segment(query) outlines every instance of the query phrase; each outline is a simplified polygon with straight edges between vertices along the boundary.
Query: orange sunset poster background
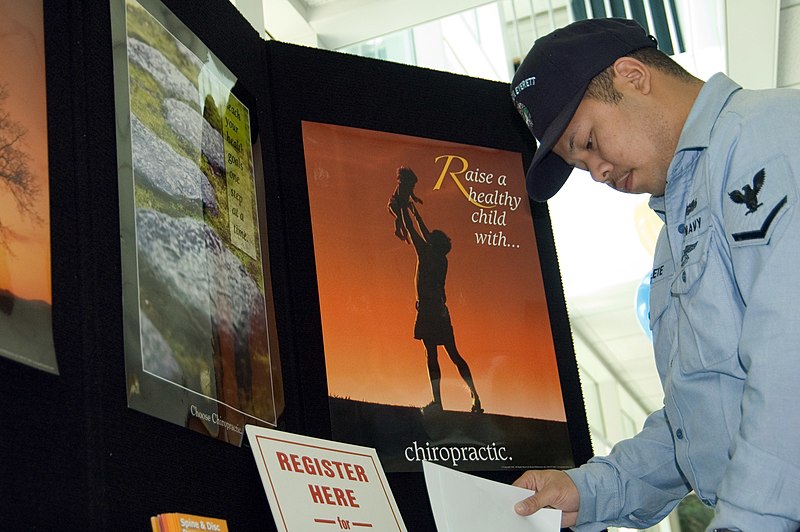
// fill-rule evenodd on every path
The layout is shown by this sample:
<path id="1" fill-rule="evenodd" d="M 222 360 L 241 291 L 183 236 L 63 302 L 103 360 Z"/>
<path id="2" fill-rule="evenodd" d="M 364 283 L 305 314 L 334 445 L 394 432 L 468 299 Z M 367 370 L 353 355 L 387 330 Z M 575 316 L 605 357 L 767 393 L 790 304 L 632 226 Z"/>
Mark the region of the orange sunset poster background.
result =
<path id="1" fill-rule="evenodd" d="M 394 220 L 386 205 L 397 184 L 396 171 L 399 166 L 410 167 L 419 178 L 414 193 L 424 202 L 416 205 L 429 230 L 442 229 L 452 240 L 445 288 L 458 350 L 469 365 L 486 414 L 565 422 L 565 412 L 531 215 L 524 187 L 524 175 L 520 153 L 341 126 L 303 122 L 303 136 L 329 397 L 387 405 L 422 407 L 432 400 L 423 342 L 414 339 L 416 254 L 413 246 L 394 235 Z M 470 412 L 471 394 L 441 345 L 438 357 L 442 374 L 442 401 L 445 411 Z"/>
<path id="2" fill-rule="evenodd" d="M 13 141 L 12 147 L 19 150 L 15 156 L 18 161 L 22 158 L 32 178 L 22 191 L 9 184 L 15 180 L 9 176 L 8 166 L 0 167 L 0 224 L 4 237 L 0 245 L 0 291 L 3 295 L 4 305 L 0 317 L 0 354 L 44 370 L 57 373 L 54 349 L 52 343 L 48 170 L 46 96 L 44 51 L 43 5 L 41 1 L 0 0 L 0 87 L 5 91 L 5 98 L 0 100 L 0 143 L 8 156 L 8 142 Z M 20 208 L 15 193 L 30 205 L 27 211 Z"/>

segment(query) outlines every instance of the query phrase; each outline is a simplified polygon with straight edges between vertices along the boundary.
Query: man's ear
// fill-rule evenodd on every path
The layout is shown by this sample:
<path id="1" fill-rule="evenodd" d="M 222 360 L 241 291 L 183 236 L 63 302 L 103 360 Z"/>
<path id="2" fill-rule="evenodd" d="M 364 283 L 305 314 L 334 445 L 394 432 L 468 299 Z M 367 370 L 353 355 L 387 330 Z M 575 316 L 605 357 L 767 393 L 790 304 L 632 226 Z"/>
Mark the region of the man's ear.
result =
<path id="1" fill-rule="evenodd" d="M 614 73 L 614 84 L 619 83 L 618 90 L 622 90 L 622 85 L 627 85 L 628 89 L 633 89 L 642 94 L 648 94 L 651 89 L 651 69 L 640 61 L 632 57 L 625 56 L 618 59 L 613 63 Z"/>

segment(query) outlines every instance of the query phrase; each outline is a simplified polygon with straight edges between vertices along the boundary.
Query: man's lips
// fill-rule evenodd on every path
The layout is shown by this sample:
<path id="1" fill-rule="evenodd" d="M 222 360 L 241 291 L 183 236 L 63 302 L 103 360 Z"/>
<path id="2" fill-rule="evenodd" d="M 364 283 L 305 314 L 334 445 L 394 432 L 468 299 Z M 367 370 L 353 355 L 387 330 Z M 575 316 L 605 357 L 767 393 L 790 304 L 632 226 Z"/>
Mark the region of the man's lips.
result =
<path id="1" fill-rule="evenodd" d="M 631 171 L 630 171 L 617 178 L 613 178 L 609 180 L 609 185 L 613 188 L 619 191 L 629 192 Z"/>

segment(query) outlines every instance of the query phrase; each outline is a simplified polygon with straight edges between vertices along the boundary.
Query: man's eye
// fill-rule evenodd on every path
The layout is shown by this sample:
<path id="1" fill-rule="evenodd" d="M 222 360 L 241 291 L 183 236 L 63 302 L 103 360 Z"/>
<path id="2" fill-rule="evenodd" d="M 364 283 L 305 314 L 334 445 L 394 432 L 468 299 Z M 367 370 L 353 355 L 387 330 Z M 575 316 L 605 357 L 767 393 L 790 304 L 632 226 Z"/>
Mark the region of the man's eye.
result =
<path id="1" fill-rule="evenodd" d="M 593 147 L 593 139 L 591 135 L 587 138 L 586 147 L 587 150 L 591 150 Z"/>

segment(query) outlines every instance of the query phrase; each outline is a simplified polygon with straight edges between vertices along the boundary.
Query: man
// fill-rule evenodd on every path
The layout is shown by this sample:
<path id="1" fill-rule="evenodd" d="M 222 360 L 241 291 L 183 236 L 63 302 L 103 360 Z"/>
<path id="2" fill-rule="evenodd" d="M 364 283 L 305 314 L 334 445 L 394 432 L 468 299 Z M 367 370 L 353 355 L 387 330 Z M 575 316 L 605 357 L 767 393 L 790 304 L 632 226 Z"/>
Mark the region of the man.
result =
<path id="1" fill-rule="evenodd" d="M 610 454 L 568 471 L 528 471 L 514 483 L 537 492 L 514 507 L 518 514 L 528 515 L 545 506 L 562 509 L 562 525 L 585 531 L 612 526 L 646 528 L 663 519 L 691 489 L 716 512 L 708 530 L 795 531 L 800 527 L 800 409 L 794 405 L 800 366 L 800 283 L 794 278 L 800 268 L 800 216 L 795 213 L 800 165 L 800 90 L 748 91 L 719 73 L 703 84 L 656 49 L 656 41 L 634 22 L 616 18 L 579 21 L 539 39 L 519 68 L 511 86 L 513 101 L 540 144 L 525 178 L 532 199 L 544 202 L 559 190 L 574 166 L 588 170 L 593 179 L 627 193 L 651 193 L 650 207 L 665 221 L 657 244 L 651 281 L 650 317 L 656 361 L 665 396 L 663 408 L 650 415 L 639 435 L 616 445 Z"/>

